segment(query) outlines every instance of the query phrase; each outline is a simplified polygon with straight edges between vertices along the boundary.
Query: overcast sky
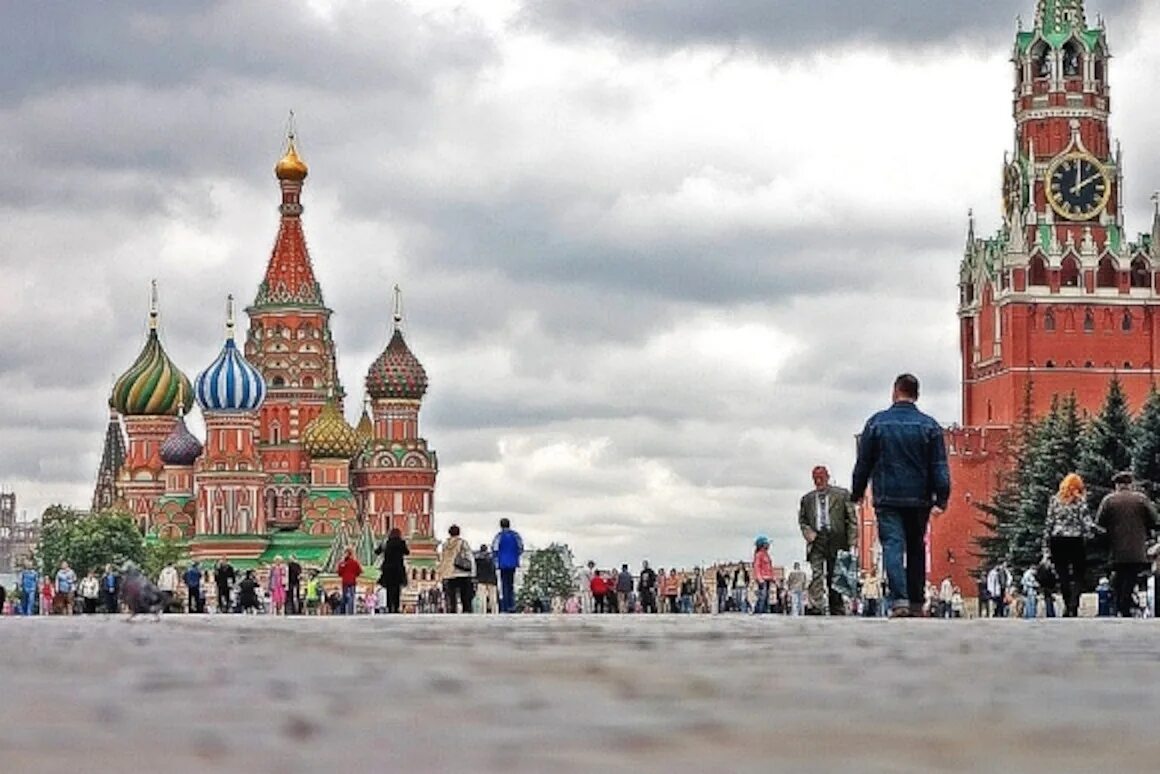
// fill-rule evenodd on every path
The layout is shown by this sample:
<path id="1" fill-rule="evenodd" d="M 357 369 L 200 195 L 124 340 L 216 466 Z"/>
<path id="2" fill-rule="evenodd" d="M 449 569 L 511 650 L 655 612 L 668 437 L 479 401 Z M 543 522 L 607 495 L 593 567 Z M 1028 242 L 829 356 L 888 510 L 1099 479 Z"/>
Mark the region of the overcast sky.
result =
<path id="1" fill-rule="evenodd" d="M 458 522 L 471 540 L 487 537 L 505 514 L 531 543 L 569 542 L 580 560 L 684 565 L 749 555 L 754 534 L 769 533 L 778 562 L 802 556 L 795 511 L 813 465 L 825 462 L 848 487 L 855 435 L 867 415 L 885 406 L 894 374 L 911 369 L 924 381 L 923 407 L 948 424 L 959 419 L 956 281 L 970 207 L 986 232 L 999 224 L 1000 162 L 1012 139 L 1010 53 L 1017 13 L 1030 25 L 1035 0 L 630 0 L 222 2 L 4 3 L 0 18 L 0 481 L 32 516 L 56 500 L 87 508 L 101 448 L 109 387 L 143 345 L 149 278 L 160 281 L 165 347 L 190 378 L 211 361 L 221 344 L 224 295 L 252 300 L 276 234 L 278 190 L 272 174 L 292 108 L 310 174 L 303 197 L 308 244 L 329 305 L 353 422 L 366 368 L 388 340 L 391 284 L 403 285 L 408 340 L 431 377 L 421 427 L 440 457 L 437 528 Z M 1088 0 L 1089 21 L 1104 12 L 1113 49 L 1114 133 L 1124 144 L 1129 228 L 1148 228 L 1149 196 L 1160 184 L 1160 114 L 1155 107 L 1160 5 L 1144 0 Z"/>

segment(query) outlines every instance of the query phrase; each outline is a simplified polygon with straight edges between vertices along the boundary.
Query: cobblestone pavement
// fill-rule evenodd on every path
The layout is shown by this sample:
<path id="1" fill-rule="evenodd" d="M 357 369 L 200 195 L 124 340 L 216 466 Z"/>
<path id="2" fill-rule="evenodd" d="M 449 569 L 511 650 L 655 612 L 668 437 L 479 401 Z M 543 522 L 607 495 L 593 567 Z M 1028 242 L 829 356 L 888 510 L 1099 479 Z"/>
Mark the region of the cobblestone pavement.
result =
<path id="1" fill-rule="evenodd" d="M 503 771 L 508 772 L 973 771 L 1130 772 L 1160 769 L 1160 621 L 880 621 L 731 617 L 412 617 L 304 618 L 171 616 L 158 623 L 107 618 L 0 618 L 0 772 L 196 772 Z"/>

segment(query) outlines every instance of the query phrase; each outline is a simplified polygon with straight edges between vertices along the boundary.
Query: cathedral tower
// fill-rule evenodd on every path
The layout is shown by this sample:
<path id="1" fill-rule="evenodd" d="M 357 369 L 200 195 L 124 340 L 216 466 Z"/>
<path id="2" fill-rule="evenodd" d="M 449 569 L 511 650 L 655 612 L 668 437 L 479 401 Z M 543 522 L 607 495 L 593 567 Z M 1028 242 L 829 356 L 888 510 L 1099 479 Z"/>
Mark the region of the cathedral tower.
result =
<path id="1" fill-rule="evenodd" d="M 393 331 L 387 347 L 371 366 L 366 377 L 366 391 L 372 401 L 371 440 L 362 439 L 366 446 L 355 462 L 355 487 L 363 515 L 378 536 L 385 535 L 391 528 L 398 528 L 411 544 L 413 565 L 434 558 L 434 491 L 438 468 L 437 457 L 419 433 L 419 411 L 428 386 L 426 371 L 405 342 L 402 329 L 401 293 L 396 285 Z"/>
<path id="2" fill-rule="evenodd" d="M 191 408 L 193 391 L 187 378 L 170 360 L 160 341 L 158 333 L 159 316 L 156 281 L 152 287 L 148 334 L 145 345 L 132 366 L 115 382 L 109 401 L 110 408 L 123 417 L 128 438 L 128 451 L 120 472 L 120 492 L 142 531 L 149 532 L 157 500 L 165 491 L 164 464 L 160 454 L 161 445 L 173 430 L 178 414 Z"/>
<path id="3" fill-rule="evenodd" d="M 258 449 L 259 412 L 268 391 L 261 373 L 242 356 L 234 341 L 233 297 L 228 302 L 226 339 L 218 358 L 198 376 L 195 383 L 197 400 L 202 409 L 206 426 L 206 442 L 197 467 L 196 478 L 198 503 L 196 533 L 201 544 L 208 536 L 259 535 L 267 531 L 264 491 L 266 476 Z M 203 546 L 195 546 L 194 555 L 204 553 Z"/>
<path id="4" fill-rule="evenodd" d="M 309 169 L 298 153 L 293 130 L 288 135 L 286 152 L 274 169 L 281 191 L 280 224 L 264 277 L 253 304 L 246 310 L 251 322 L 245 345 L 245 356 L 261 371 L 270 392 L 259 413 L 260 452 L 265 469 L 272 475 L 263 497 L 268 501 L 267 520 L 272 529 L 295 529 L 302 521 L 302 504 L 310 488 L 310 462 L 302 444 L 302 431 L 326 406 L 329 374 L 336 373 L 335 350 L 329 325 L 331 310 L 325 306 L 312 266 L 303 231 L 301 193 Z M 334 383 L 335 398 L 341 411 L 343 392 L 340 384 Z"/>

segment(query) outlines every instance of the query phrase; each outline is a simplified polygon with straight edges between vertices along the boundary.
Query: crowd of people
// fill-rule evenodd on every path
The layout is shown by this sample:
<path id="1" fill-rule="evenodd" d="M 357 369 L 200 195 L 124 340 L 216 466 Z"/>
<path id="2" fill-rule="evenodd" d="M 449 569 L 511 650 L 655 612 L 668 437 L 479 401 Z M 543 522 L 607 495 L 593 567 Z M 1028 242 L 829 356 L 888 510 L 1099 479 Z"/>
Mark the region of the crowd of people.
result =
<path id="1" fill-rule="evenodd" d="M 709 613 L 966 618 L 972 612 L 980 616 L 1037 618 L 1042 600 L 1045 617 L 1077 617 L 1087 572 L 1088 542 L 1097 535 L 1107 536 L 1111 573 L 1097 584 L 1098 614 L 1128 616 L 1155 613 L 1155 585 L 1149 599 L 1145 575 L 1160 577 L 1160 547 L 1153 541 L 1160 524 L 1153 503 L 1135 487 L 1130 471 L 1114 475 L 1115 490 L 1103 498 L 1093 518 L 1084 482 L 1077 473 L 1066 475 L 1047 506 L 1040 561 L 1017 572 L 1000 562 L 979 578 L 977 609 L 969 611 L 962 590 L 945 577 L 937 587 L 927 581 L 925 540 L 929 518 L 945 509 L 951 490 L 941 426 L 917 409 L 918 379 L 905 373 L 894 381 L 891 407 L 870 417 L 861 433 L 851 491 L 833 485 L 824 465 L 812 469 L 813 488 L 800 499 L 798 519 L 810 573 L 797 562 L 786 575 L 774 568 L 767 536 L 756 536 L 751 561 L 684 570 L 652 568 L 647 560 L 634 575 L 627 564 L 604 570 L 591 561 L 580 570 L 569 591 L 517 603 L 515 580 L 525 548 L 521 537 L 504 517 L 492 542 L 473 550 L 454 524 L 439 548 L 434 585 L 418 590 L 413 610 L 422 613 L 512 613 L 516 612 L 686 614 Z M 382 559 L 377 585 L 359 584 L 365 569 L 348 547 L 327 586 L 318 568 L 305 568 L 293 557 L 276 557 L 260 579 L 253 568 L 238 573 L 226 558 L 207 568 L 195 560 L 181 572 L 174 564 L 165 565 L 155 580 L 165 610 L 204 613 L 210 600 L 215 612 L 324 615 L 401 612 L 409 549 L 398 528 L 373 550 Z M 114 612 L 119 609 L 120 574 L 112 564 L 79 577 L 66 561 L 54 573 L 42 575 L 27 562 L 7 603 L 10 610 L 24 615 Z M 884 571 L 857 571 L 858 523 L 855 507 L 872 487 Z M 0 586 L 0 606 L 7 591 Z"/>

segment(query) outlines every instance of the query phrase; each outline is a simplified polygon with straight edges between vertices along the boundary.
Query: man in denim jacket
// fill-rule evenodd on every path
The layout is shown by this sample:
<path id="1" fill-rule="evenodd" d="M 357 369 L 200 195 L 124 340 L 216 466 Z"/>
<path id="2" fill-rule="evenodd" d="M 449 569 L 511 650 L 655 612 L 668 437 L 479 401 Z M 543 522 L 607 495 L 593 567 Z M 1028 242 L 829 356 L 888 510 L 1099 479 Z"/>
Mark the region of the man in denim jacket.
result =
<path id="1" fill-rule="evenodd" d="M 868 485 L 872 487 L 873 501 L 891 598 L 891 617 L 922 616 L 926 577 L 925 536 L 930 515 L 939 515 L 946 508 L 950 493 L 950 479 L 942 428 L 934 419 L 920 411 L 915 404 L 919 394 L 919 382 L 912 374 L 902 374 L 894 382 L 891 407 L 869 418 L 859 439 L 858 458 L 854 469 L 852 495 L 855 502 L 861 502 Z"/>

